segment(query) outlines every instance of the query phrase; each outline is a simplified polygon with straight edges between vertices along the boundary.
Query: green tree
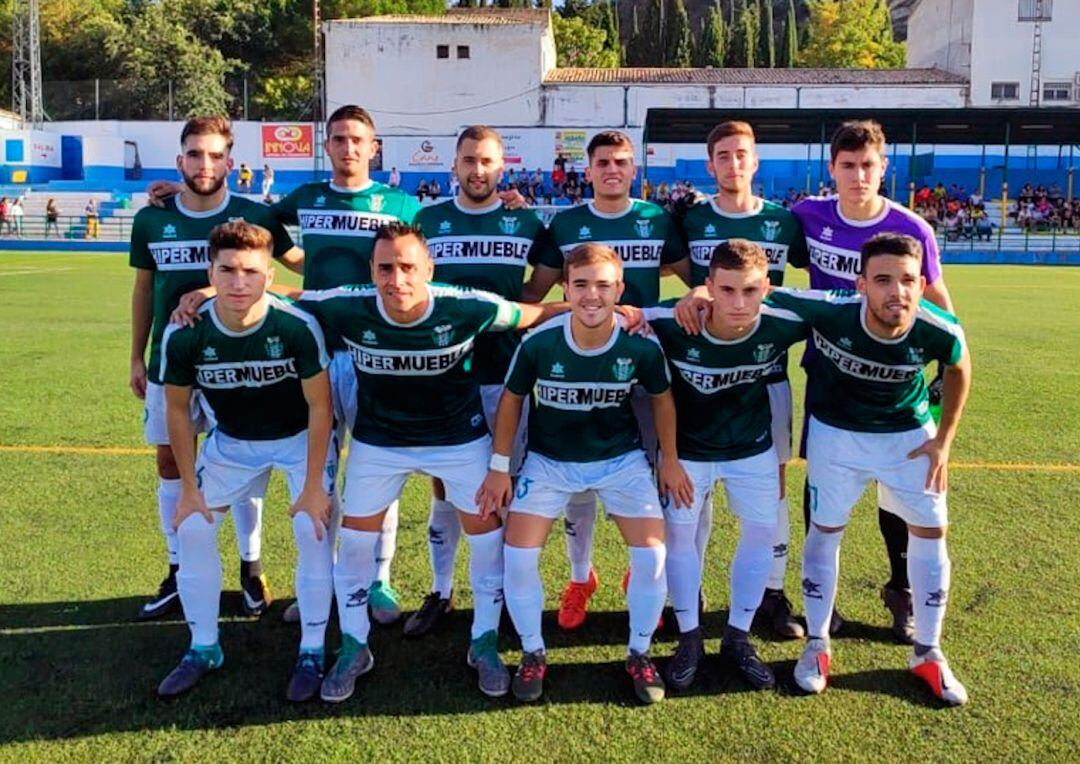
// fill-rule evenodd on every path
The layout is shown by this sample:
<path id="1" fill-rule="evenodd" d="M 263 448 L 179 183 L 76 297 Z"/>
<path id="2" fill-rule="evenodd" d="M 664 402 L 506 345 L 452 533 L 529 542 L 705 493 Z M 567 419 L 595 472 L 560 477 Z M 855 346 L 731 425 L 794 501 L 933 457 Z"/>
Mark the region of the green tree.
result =
<path id="1" fill-rule="evenodd" d="M 796 67 L 799 46 L 799 33 L 794 0 L 788 0 L 788 8 L 782 36 L 782 46 L 780 54 L 779 65 L 788 68 Z"/>
<path id="2" fill-rule="evenodd" d="M 848 68 L 903 68 L 905 60 L 905 45 L 894 40 L 890 16 L 885 0 L 808 0 L 810 14 L 805 43 L 797 56 L 798 65 L 807 67 Z"/>
<path id="3" fill-rule="evenodd" d="M 698 66 L 719 68 L 724 66 L 725 56 L 725 33 L 722 14 L 719 8 L 715 5 L 710 7 L 703 21 L 703 29 L 699 44 L 696 48 Z"/>
<path id="4" fill-rule="evenodd" d="M 728 49 L 728 65 L 733 67 L 754 68 L 757 61 L 757 52 L 759 32 L 759 9 L 757 3 L 753 0 L 749 4 L 744 1 L 739 10 L 735 20 L 731 44 Z"/>
<path id="5" fill-rule="evenodd" d="M 590 25 L 580 16 L 565 18 L 555 13 L 552 17 L 557 56 L 557 65 L 562 67 L 614 68 L 619 66 L 618 53 L 606 47 L 606 32 Z"/>
<path id="6" fill-rule="evenodd" d="M 759 41 L 757 61 L 759 66 L 767 68 L 776 68 L 776 54 L 774 20 L 773 0 L 761 0 L 759 15 Z"/>
<path id="7" fill-rule="evenodd" d="M 664 65 L 668 67 L 685 68 L 692 66 L 692 48 L 689 18 L 683 0 L 672 0 L 667 24 L 665 58 Z"/>

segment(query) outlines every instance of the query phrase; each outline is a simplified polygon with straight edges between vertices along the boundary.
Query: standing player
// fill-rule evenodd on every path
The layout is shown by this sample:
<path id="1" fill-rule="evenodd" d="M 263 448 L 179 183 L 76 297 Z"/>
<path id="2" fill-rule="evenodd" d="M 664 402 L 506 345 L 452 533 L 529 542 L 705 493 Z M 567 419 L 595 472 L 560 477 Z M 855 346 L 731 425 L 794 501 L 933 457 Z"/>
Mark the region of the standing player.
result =
<path id="1" fill-rule="evenodd" d="M 664 525 L 657 489 L 644 454 L 630 399 L 633 386 L 640 383 L 650 395 L 663 456 L 659 474 L 661 488 L 684 507 L 692 501 L 692 487 L 677 458 L 674 407 L 664 355 L 655 341 L 625 333 L 615 318 L 614 307 L 624 288 L 620 258 L 609 246 L 586 244 L 574 248 L 566 258 L 564 287 L 573 313 L 550 322 L 526 336 L 513 359 L 498 411 L 491 469 L 477 498 L 483 512 L 490 515 L 509 504 L 505 554 L 506 602 L 522 644 L 523 656 L 512 686 L 518 700 L 533 701 L 542 695 L 547 658 L 541 628 L 543 588 L 539 573 L 539 555 L 553 523 L 574 493 L 596 491 L 618 527 L 630 551 L 630 574 L 627 593 L 630 629 L 626 667 L 639 700 L 649 704 L 664 699 L 664 683 L 647 653 L 666 597 Z M 527 455 L 515 491 L 507 467 L 524 397 L 531 396 Z"/>
<path id="2" fill-rule="evenodd" d="M 343 642 L 337 662 L 322 683 L 322 699 L 338 703 L 352 696 L 357 678 L 371 669 L 374 660 L 366 642 L 370 626 L 366 607 L 376 570 L 376 549 L 387 508 L 398 496 L 411 472 L 422 472 L 443 481 L 448 501 L 456 508 L 470 548 L 470 577 L 474 600 L 472 635 L 467 662 L 478 669 L 480 690 L 491 697 L 506 694 L 511 680 L 497 652 L 497 630 L 502 608 L 502 529 L 498 516 L 480 517 L 475 499 L 490 457 L 490 439 L 471 362 L 475 340 L 482 332 L 526 328 L 565 308 L 552 304 L 538 306 L 513 303 L 486 292 L 429 284 L 434 267 L 420 230 L 398 222 L 379 228 L 372 256 L 373 285 L 304 292 L 302 305 L 316 314 L 326 329 L 340 336 L 356 369 L 359 391 L 346 470 L 340 549 L 333 573 Z"/>
<path id="3" fill-rule="evenodd" d="M 201 307 L 202 320 L 189 327 L 170 325 L 162 341 L 161 378 L 166 388 L 168 428 L 182 487 L 174 522 L 179 542 L 180 570 L 176 579 L 192 643 L 180 664 L 159 684 L 159 697 L 174 697 L 191 689 L 204 674 L 221 666 L 224 657 L 217 637 L 222 568 L 216 537 L 222 514 L 235 499 L 254 493 L 262 496 L 273 468 L 284 470 L 293 505 L 290 511 L 297 550 L 296 588 L 304 618 L 299 658 L 286 695 L 293 701 L 309 700 L 318 691 L 324 659 L 323 642 L 332 596 L 329 492 L 333 490 L 334 464 L 326 461 L 331 434 L 332 408 L 323 335 L 315 319 L 265 291 L 275 275 L 270 265 L 272 238 L 267 230 L 240 220 L 217 226 L 209 235 L 209 277 L 219 295 Z M 217 423 L 196 460 L 190 407 L 193 389 L 201 390 L 217 414 Z"/>
<path id="4" fill-rule="evenodd" d="M 299 268 L 299 255 L 286 231 L 276 222 L 267 207 L 230 194 L 225 181 L 233 166 L 230 154 L 233 143 L 231 125 L 225 117 L 196 117 L 186 123 L 180 135 L 181 151 L 175 162 L 184 182 L 179 194 L 157 206 L 151 206 L 137 212 L 132 228 L 130 263 L 136 270 L 132 301 L 132 341 L 130 365 L 130 386 L 137 397 L 145 400 L 144 423 L 146 441 L 157 448 L 159 518 L 168 553 L 169 570 L 156 595 L 146 602 L 138 616 L 142 620 L 161 616 L 177 605 L 176 573 L 179 562 L 174 517 L 182 486 L 165 419 L 165 393 L 159 376 L 161 339 L 171 313 L 185 292 L 207 286 L 209 233 L 216 225 L 238 218 L 269 228 L 274 237 L 274 255 L 291 268 Z M 254 616 L 263 612 L 271 599 L 260 561 L 261 498 L 238 497 L 232 511 L 241 561 L 241 583 L 245 610 Z M 192 410 L 198 420 L 198 406 L 196 402 Z"/>
<path id="5" fill-rule="evenodd" d="M 922 274 L 926 279 L 925 298 L 946 312 L 953 312 L 953 305 L 942 275 L 939 252 L 933 229 L 917 214 L 880 195 L 887 164 L 885 137 L 880 125 L 870 119 L 843 123 L 832 136 L 828 169 L 837 189 L 837 197 L 806 198 L 791 209 L 802 225 L 809 252 L 808 266 L 811 289 L 853 289 L 861 266 L 860 246 L 877 233 L 892 232 L 913 236 L 922 246 Z M 881 591 L 882 600 L 893 616 L 892 631 L 899 641 L 909 643 L 913 640 L 912 600 L 905 559 L 907 544 L 907 528 L 901 517 L 887 501 L 887 492 L 880 492 L 878 513 L 879 525 L 889 555 L 891 575 Z M 810 528 L 809 496 L 804 492 L 804 520 Z M 814 349 L 808 347 L 808 355 L 803 360 L 804 367 L 815 368 L 809 358 Z M 834 614 L 833 633 L 840 628 L 841 620 Z M 806 409 L 812 409 L 814 403 L 807 396 Z M 805 264 L 792 259 L 792 263 L 800 267 Z M 804 442 L 800 455 L 806 456 Z M 808 396 L 814 387 L 807 385 Z"/>
<path id="6" fill-rule="evenodd" d="M 690 252 L 690 286 L 699 287 L 707 280 L 715 247 L 733 238 L 745 239 L 759 246 L 767 254 L 769 282 L 775 286 L 782 285 L 787 261 L 806 262 L 806 245 L 801 228 L 792 213 L 782 206 L 755 196 L 752 190 L 753 179 L 759 165 L 754 132 L 747 122 L 729 121 L 716 125 L 707 138 L 708 170 L 717 183 L 717 195 L 696 204 L 686 212 L 681 221 Z M 772 545 L 772 561 L 768 582 L 759 612 L 778 636 L 789 638 L 803 637 L 803 626 L 792 616 L 791 603 L 783 592 L 789 545 L 789 520 L 785 468 L 792 455 L 792 396 L 787 374 L 787 357 L 784 353 L 766 380 L 772 415 L 772 442 L 778 456 L 780 479 L 776 532 Z M 713 508 L 706 504 L 702 510 L 697 543 L 703 566 Z"/>
<path id="7" fill-rule="evenodd" d="M 702 582 L 701 556 L 696 544 L 701 519 L 712 502 L 714 482 L 723 481 L 730 507 L 739 520 L 739 538 L 730 568 L 731 603 L 720 654 L 756 689 L 768 689 L 776 684 L 772 669 L 759 659 L 747 636 L 754 616 L 763 598 L 774 558 L 773 544 L 782 508 L 777 502 L 781 489 L 778 455 L 774 447 L 769 388 L 776 364 L 786 357 L 786 348 L 807 338 L 807 324 L 796 314 L 761 304 L 769 288 L 769 260 L 762 248 L 746 240 L 732 239 L 715 246 L 706 283 L 713 304 L 700 335 L 686 334 L 677 323 L 672 306 L 646 309 L 645 314 L 663 346 L 671 370 L 679 425 L 677 437 L 679 456 L 694 485 L 694 504 L 684 510 L 669 500 L 664 507 L 668 551 L 667 568 L 668 586 L 680 632 L 678 648 L 668 668 L 667 684 L 681 690 L 690 687 L 705 651 L 699 620 L 698 597 Z"/>
<path id="8" fill-rule="evenodd" d="M 424 233 L 435 266 L 434 281 L 462 287 L 485 290 L 511 301 L 521 301 L 527 263 L 534 262 L 548 241 L 545 228 L 533 210 L 506 208 L 496 189 L 503 170 L 503 142 L 498 132 L 488 127 L 476 125 L 465 128 L 458 137 L 453 171 L 459 188 L 455 198 L 421 209 L 414 222 Z M 434 481 L 429 521 L 428 540 L 434 584 L 419 610 L 406 621 L 404 632 L 411 637 L 429 633 L 452 607 L 453 577 L 455 558 L 461 530 L 455 507 L 447 501 L 441 483 Z M 518 341 L 518 334 L 507 332 L 477 337 L 473 368 L 479 382 L 485 417 L 492 428 L 505 374 Z M 514 447 L 512 470 L 514 474 L 523 456 L 523 426 Z"/>
<path id="9" fill-rule="evenodd" d="M 563 276 L 563 262 L 566 255 L 581 243 L 600 243 L 613 249 L 621 259 L 625 288 L 621 295 L 621 303 L 639 307 L 653 306 L 659 301 L 661 275 L 668 272 L 676 273 L 684 282 L 689 283 L 690 263 L 671 217 L 657 204 L 630 198 L 630 192 L 636 173 L 633 143 L 625 134 L 614 130 L 596 134 L 587 145 L 588 165 L 585 178 L 593 185 L 595 198 L 588 203 L 557 213 L 551 222 L 549 231 L 555 247 L 545 250 L 524 291 L 526 301 L 540 301 Z M 597 510 L 595 494 L 587 493 L 572 497 L 565 514 L 566 545 L 571 565 L 571 576 L 560 600 L 558 622 L 563 629 L 576 629 L 584 623 L 588 601 L 599 583 L 591 559 Z M 640 390 L 634 394 L 634 408 L 651 459 L 656 447 L 647 396 Z"/>
<path id="10" fill-rule="evenodd" d="M 831 660 L 828 626 L 836 594 L 841 539 L 852 509 L 870 481 L 877 480 L 880 495 L 907 525 L 907 567 L 914 606 L 914 651 L 909 662 L 912 672 L 928 683 L 935 695 L 953 706 L 967 702 L 967 692 L 953 675 L 939 646 L 952 568 L 946 550 L 947 507 L 946 496 L 949 453 L 970 388 L 971 365 L 962 330 L 954 317 L 921 299 L 926 285 L 920 242 L 905 234 L 878 234 L 862 244 L 856 294 L 814 291 L 803 293 L 777 292 L 769 301 L 802 316 L 812 327 L 813 353 L 808 381 L 809 419 L 807 445 L 811 525 L 804 548 L 803 587 L 809 639 L 795 668 L 795 681 L 807 692 L 820 693 L 826 689 Z M 945 367 L 941 428 L 934 427 L 923 368 L 935 360 Z"/>

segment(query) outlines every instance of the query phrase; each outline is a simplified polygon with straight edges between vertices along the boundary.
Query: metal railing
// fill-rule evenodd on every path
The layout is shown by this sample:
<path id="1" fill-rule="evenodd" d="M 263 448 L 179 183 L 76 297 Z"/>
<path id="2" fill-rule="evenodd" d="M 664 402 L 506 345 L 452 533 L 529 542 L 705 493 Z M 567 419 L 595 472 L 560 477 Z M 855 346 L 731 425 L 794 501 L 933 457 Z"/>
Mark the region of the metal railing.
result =
<path id="1" fill-rule="evenodd" d="M 0 249 L 2 249 L 2 241 L 6 239 L 49 240 L 83 240 L 126 241 L 130 239 L 132 218 L 127 216 L 101 217 L 97 219 L 96 233 L 85 215 L 60 215 L 54 223 L 49 221 L 45 215 L 25 215 L 21 218 L 9 216 L 0 222 Z"/>

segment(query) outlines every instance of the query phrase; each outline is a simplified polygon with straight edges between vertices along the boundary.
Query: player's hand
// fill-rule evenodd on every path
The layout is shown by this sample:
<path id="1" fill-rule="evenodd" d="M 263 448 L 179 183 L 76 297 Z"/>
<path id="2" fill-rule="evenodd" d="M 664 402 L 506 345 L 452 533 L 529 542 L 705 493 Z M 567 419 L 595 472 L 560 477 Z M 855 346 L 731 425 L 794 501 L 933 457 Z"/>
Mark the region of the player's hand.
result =
<path id="1" fill-rule="evenodd" d="M 200 320 L 198 309 L 204 302 L 215 294 L 214 290 L 210 287 L 205 287 L 200 289 L 190 291 L 181 296 L 177 306 L 170 316 L 170 323 L 188 326 L 194 326 L 196 322 Z"/>
<path id="2" fill-rule="evenodd" d="M 643 310 L 635 306 L 629 305 L 615 305 L 615 311 L 623 320 L 623 325 L 626 331 L 632 334 L 639 334 L 647 336 L 651 335 L 651 329 L 645 318 Z"/>
<path id="3" fill-rule="evenodd" d="M 146 396 L 147 382 L 147 374 L 146 365 L 143 358 L 132 359 L 129 378 L 129 386 L 135 396 L 140 400 L 144 400 Z"/>
<path id="4" fill-rule="evenodd" d="M 675 503 L 676 508 L 689 508 L 693 505 L 694 495 L 693 483 L 678 459 L 661 459 L 658 471 L 658 488 L 660 495 L 670 496 Z"/>
<path id="5" fill-rule="evenodd" d="M 689 334 L 694 335 L 700 334 L 704 325 L 708 318 L 712 307 L 712 300 L 707 296 L 707 292 L 702 294 L 703 288 L 699 287 L 686 295 L 677 302 L 674 309 L 675 320 L 681 328 Z"/>
<path id="6" fill-rule="evenodd" d="M 147 188 L 148 202 L 151 205 L 160 208 L 164 207 L 164 204 L 167 199 L 182 192 L 184 185 L 178 182 L 172 182 L 164 180 L 158 180 L 150 183 Z"/>
<path id="7" fill-rule="evenodd" d="M 182 490 L 176 509 L 175 517 L 173 523 L 173 529 L 178 530 L 182 523 L 190 516 L 197 513 L 202 515 L 208 523 L 213 524 L 214 520 L 212 512 L 207 505 L 201 490 L 190 491 Z"/>
<path id="8" fill-rule="evenodd" d="M 498 194 L 505 208 L 511 210 L 519 209 L 527 207 L 527 201 L 523 195 L 516 189 L 509 189 Z"/>
<path id="9" fill-rule="evenodd" d="M 299 513 L 304 513 L 308 515 L 312 522 L 317 540 L 321 541 L 329 527 L 331 515 L 331 503 L 329 495 L 319 488 L 309 489 L 305 486 L 295 503 L 289 509 L 290 518 Z"/>
<path id="10" fill-rule="evenodd" d="M 498 514 L 501 509 L 509 504 L 513 492 L 512 482 L 509 473 L 489 470 L 487 475 L 475 497 L 481 519 L 486 519 L 494 514 Z"/>
<path id="11" fill-rule="evenodd" d="M 944 493 L 947 489 L 948 476 L 947 471 L 950 446 L 941 442 L 936 437 L 928 440 L 921 446 L 908 454 L 908 459 L 914 459 L 924 456 L 928 458 L 929 464 L 925 487 L 937 493 Z"/>

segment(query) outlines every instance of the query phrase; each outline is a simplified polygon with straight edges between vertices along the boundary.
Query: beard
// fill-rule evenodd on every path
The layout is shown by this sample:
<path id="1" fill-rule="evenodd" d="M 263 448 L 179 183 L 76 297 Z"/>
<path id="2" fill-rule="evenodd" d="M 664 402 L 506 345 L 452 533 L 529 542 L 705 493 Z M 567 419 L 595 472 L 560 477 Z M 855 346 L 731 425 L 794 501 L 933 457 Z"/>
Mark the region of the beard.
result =
<path id="1" fill-rule="evenodd" d="M 489 200 L 494 194 L 497 186 L 497 182 L 494 178 L 484 182 L 484 192 L 478 193 L 471 189 L 467 178 L 465 183 L 458 178 L 461 192 L 471 201 L 475 203 L 483 202 Z"/>
<path id="2" fill-rule="evenodd" d="M 197 183 L 197 179 L 184 175 L 183 177 L 185 185 L 194 194 L 202 196 L 210 196 L 215 194 L 221 189 L 225 182 L 225 178 L 215 178 L 211 183 L 209 187 L 200 187 Z"/>

